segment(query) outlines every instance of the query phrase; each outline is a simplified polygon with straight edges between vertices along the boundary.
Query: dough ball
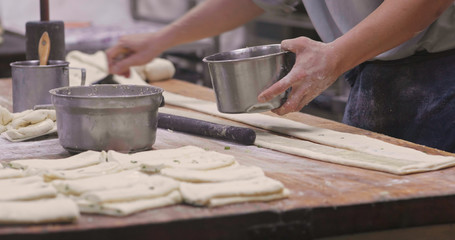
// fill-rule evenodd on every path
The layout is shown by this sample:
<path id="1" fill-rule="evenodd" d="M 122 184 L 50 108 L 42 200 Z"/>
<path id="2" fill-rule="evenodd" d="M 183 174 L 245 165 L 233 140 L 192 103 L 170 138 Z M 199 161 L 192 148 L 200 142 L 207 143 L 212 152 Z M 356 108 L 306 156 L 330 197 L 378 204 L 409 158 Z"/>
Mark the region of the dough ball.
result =
<path id="1" fill-rule="evenodd" d="M 160 58 L 156 58 L 153 60 L 145 65 L 145 74 L 148 81 L 151 82 L 169 79 L 173 76 L 175 72 L 175 68 L 172 62 L 168 60 Z"/>

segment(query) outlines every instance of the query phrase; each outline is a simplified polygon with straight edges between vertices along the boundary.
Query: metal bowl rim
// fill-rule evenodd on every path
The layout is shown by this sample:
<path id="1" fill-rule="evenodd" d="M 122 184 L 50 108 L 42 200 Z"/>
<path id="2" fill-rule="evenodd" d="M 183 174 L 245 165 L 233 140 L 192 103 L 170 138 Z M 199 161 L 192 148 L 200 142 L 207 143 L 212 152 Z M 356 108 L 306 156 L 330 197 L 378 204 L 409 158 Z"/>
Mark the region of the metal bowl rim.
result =
<path id="1" fill-rule="evenodd" d="M 238 49 L 237 49 L 231 51 L 221 52 L 210 55 L 203 58 L 203 62 L 210 63 L 220 63 L 237 62 L 248 61 L 266 58 L 284 54 L 291 52 L 290 51 L 284 50 L 281 49 L 280 51 L 276 53 L 272 53 L 258 56 L 245 58 L 233 59 L 214 60 L 210 60 L 210 58 L 225 54 L 240 52 L 250 49 L 267 47 L 271 47 L 282 46 L 279 44 L 271 44 L 267 45 L 264 45 L 249 47 Z"/>
<path id="2" fill-rule="evenodd" d="M 68 61 L 60 60 L 49 60 L 49 63 L 53 62 L 57 64 L 39 65 L 39 60 L 26 60 L 24 61 L 17 61 L 10 63 L 11 68 L 12 67 L 29 68 L 46 68 L 61 67 L 65 67 L 69 66 L 69 62 Z M 36 63 L 36 65 L 22 65 L 25 63 Z"/>
<path id="3" fill-rule="evenodd" d="M 152 88 L 158 90 L 157 92 L 149 94 L 134 95 L 130 95 L 108 96 L 95 96 L 97 95 L 92 96 L 70 95 L 57 93 L 57 92 L 66 89 L 70 89 L 87 88 L 94 87 L 95 85 L 85 86 L 69 86 L 52 89 L 48 92 L 52 95 L 56 97 L 61 97 L 65 98 L 69 97 L 71 98 L 86 99 L 115 99 L 119 98 L 121 99 L 130 98 L 147 97 L 161 94 L 165 91 L 162 88 L 153 86 L 133 85 L 126 85 L 122 84 L 121 86 L 124 87 L 139 87 Z M 119 84 L 103 84 L 99 85 L 96 85 L 96 86 L 97 87 L 108 87 L 119 86 L 121 85 Z"/>

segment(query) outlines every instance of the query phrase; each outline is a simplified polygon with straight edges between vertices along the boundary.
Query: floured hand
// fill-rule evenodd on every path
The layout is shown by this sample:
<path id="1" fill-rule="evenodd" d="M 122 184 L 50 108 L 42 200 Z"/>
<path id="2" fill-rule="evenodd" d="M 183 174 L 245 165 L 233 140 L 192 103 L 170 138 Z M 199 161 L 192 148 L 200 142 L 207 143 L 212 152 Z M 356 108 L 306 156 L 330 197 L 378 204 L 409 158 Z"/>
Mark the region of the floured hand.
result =
<path id="1" fill-rule="evenodd" d="M 280 107 L 271 111 L 281 115 L 291 112 L 299 111 L 312 100 L 335 82 L 342 73 L 337 71 L 337 56 L 334 52 L 329 44 L 314 41 L 308 38 L 302 37 L 293 39 L 285 40 L 280 44 L 284 50 L 288 50 L 296 54 L 296 61 L 291 71 L 279 81 L 261 93 L 258 97 L 258 102 L 266 102 L 270 100 L 292 87 L 291 91 L 286 102 Z"/>

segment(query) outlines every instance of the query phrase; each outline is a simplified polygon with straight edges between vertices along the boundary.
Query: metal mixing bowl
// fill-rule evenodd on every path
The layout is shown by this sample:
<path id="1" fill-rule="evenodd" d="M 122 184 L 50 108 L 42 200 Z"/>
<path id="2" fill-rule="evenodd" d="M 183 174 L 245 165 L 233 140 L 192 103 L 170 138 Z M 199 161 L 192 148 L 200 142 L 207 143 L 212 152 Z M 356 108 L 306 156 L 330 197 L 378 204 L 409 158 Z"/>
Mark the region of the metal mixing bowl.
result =
<path id="1" fill-rule="evenodd" d="M 267 111 L 279 107 L 285 101 L 286 93 L 281 94 L 270 101 L 266 103 L 257 103 L 257 97 L 261 92 L 286 75 L 295 63 L 295 55 L 290 52 L 282 50 L 280 44 L 273 44 L 239 49 L 227 52 L 218 53 L 204 58 L 203 61 L 207 63 L 217 100 L 217 106 L 219 111 L 225 113 L 250 113 Z"/>
<path id="2" fill-rule="evenodd" d="M 150 149 L 154 143 L 156 136 L 158 108 L 162 105 L 163 101 L 162 93 L 163 89 L 150 86 L 124 85 L 113 84 L 111 85 L 98 85 L 56 88 L 50 91 L 52 102 L 56 110 L 58 135 L 60 143 L 65 149 L 71 152 L 79 152 L 89 150 L 114 150 L 122 152 L 132 152 Z"/>

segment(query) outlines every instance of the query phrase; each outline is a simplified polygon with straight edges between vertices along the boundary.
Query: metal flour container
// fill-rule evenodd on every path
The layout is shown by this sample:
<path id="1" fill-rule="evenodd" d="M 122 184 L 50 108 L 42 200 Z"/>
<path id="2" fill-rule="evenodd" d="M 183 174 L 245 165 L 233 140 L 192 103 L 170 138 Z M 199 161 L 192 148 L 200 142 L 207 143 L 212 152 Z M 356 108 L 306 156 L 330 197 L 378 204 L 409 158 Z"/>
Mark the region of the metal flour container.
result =
<path id="1" fill-rule="evenodd" d="M 132 152 L 150 149 L 154 143 L 156 138 L 158 108 L 164 103 L 162 95 L 163 89 L 151 86 L 123 85 L 113 84 L 111 85 L 100 85 L 69 87 L 59 88 L 51 90 L 52 102 L 56 110 L 58 134 L 60 144 L 67 150 L 71 152 L 79 152 L 89 150 L 115 150 L 121 152 Z"/>
<path id="2" fill-rule="evenodd" d="M 35 105 L 40 105 L 51 104 L 51 97 L 49 93 L 49 90 L 56 88 L 67 86 L 69 85 L 69 76 L 68 72 L 70 68 L 68 62 L 60 60 L 49 60 L 49 64 L 41 66 L 39 64 L 39 60 L 29 60 L 27 61 L 22 61 L 14 62 L 10 64 L 12 72 L 13 104 L 13 112 L 19 112 L 29 109 L 33 109 Z M 84 85 L 85 79 L 85 69 L 75 68 L 82 71 L 81 78 L 81 85 Z"/>
<path id="3" fill-rule="evenodd" d="M 256 98 L 260 93 L 285 76 L 290 70 L 294 64 L 295 60 L 295 55 L 290 52 L 282 50 L 280 44 L 273 44 L 239 49 L 227 52 L 218 53 L 204 58 L 203 61 L 207 63 L 213 86 L 217 100 L 217 106 L 219 111 L 225 113 L 250 113 L 267 111 L 279 107 L 285 101 L 286 93 L 281 94 L 270 101 L 265 103 L 259 103 Z"/>

